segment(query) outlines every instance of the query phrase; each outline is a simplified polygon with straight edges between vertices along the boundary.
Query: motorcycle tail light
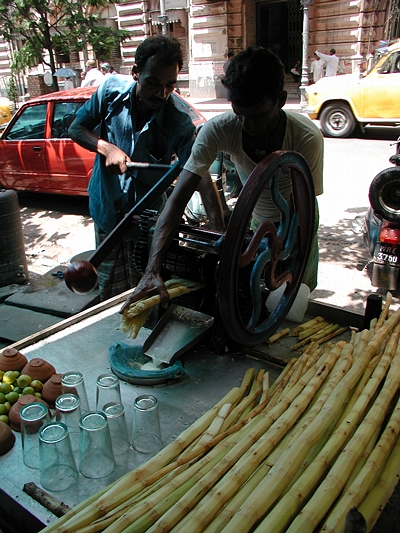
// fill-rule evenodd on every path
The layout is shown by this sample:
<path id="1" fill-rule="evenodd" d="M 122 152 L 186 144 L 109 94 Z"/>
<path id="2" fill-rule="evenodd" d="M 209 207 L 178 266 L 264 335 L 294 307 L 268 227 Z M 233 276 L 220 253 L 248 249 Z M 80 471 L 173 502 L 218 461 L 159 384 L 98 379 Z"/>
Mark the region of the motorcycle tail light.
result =
<path id="1" fill-rule="evenodd" d="M 400 227 L 392 227 L 388 224 L 383 223 L 381 228 L 379 240 L 382 242 L 393 244 L 400 244 Z"/>

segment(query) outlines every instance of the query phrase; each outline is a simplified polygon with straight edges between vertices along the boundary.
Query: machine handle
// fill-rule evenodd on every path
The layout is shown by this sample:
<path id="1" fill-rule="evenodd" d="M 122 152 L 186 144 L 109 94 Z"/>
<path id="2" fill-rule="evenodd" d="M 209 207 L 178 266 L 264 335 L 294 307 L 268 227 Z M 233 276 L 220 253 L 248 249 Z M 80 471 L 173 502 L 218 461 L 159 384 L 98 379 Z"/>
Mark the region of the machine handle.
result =
<path id="1" fill-rule="evenodd" d="M 154 163 L 142 162 L 127 162 L 126 165 L 128 169 L 170 169 L 172 165 Z"/>
<path id="2" fill-rule="evenodd" d="M 133 165 L 148 165 L 148 167 L 139 167 L 142 168 L 168 168 L 169 170 L 164 175 L 150 190 L 124 217 L 119 223 L 92 254 L 87 261 L 97 268 L 107 256 L 114 247 L 128 231 L 133 226 L 133 215 L 139 215 L 145 210 L 151 207 L 154 203 L 166 190 L 178 176 L 181 171 L 181 166 L 178 160 L 172 165 L 156 165 L 149 163 L 133 163 Z"/>

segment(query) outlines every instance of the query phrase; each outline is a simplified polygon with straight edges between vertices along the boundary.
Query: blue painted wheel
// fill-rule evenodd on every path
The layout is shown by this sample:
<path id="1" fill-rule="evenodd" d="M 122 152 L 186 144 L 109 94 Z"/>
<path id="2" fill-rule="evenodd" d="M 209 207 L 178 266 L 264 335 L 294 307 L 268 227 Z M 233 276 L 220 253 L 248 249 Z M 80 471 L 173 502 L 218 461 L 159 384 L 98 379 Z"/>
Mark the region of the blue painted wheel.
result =
<path id="1" fill-rule="evenodd" d="M 229 336 L 240 344 L 252 346 L 265 342 L 276 330 L 287 315 L 299 289 L 310 253 L 315 215 L 315 196 L 311 172 L 304 158 L 299 153 L 280 151 L 272 154 L 259 163 L 249 177 L 240 194 L 230 220 L 221 253 L 218 275 L 218 301 L 222 322 Z M 262 222 L 253 233 L 249 232 L 249 225 L 254 208 L 265 187 L 270 187 L 273 202 L 281 214 L 279 225 L 268 221 Z M 280 191 L 279 181 L 282 171 L 290 172 L 292 187 L 291 199 L 287 202 Z M 267 301 L 271 294 L 286 283 L 286 287 L 273 312 L 267 312 Z"/>

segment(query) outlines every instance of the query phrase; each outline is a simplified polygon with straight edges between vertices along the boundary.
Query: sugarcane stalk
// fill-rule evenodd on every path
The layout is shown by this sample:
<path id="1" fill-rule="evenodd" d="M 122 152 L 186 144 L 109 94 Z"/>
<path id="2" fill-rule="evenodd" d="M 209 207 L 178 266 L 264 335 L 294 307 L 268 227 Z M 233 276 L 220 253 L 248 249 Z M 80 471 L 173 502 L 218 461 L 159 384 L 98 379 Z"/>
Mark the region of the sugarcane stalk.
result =
<path id="1" fill-rule="evenodd" d="M 339 328 L 339 324 L 330 324 L 323 329 L 312 335 L 311 336 L 311 340 L 315 341 L 319 341 L 323 338 L 338 330 Z"/>
<path id="2" fill-rule="evenodd" d="M 314 334 L 323 329 L 324 329 L 330 325 L 327 321 L 325 321 L 317 324 L 310 328 L 300 332 L 298 335 L 299 340 L 303 340 L 308 337 L 309 337 Z"/>
<path id="3" fill-rule="evenodd" d="M 305 330 L 310 328 L 319 323 L 325 321 L 324 317 L 318 316 L 300 325 L 293 329 L 291 336 L 298 336 L 299 333 Z"/>
<path id="4" fill-rule="evenodd" d="M 395 446 L 387 460 L 379 479 L 375 485 L 360 504 L 358 510 L 364 517 L 367 523 L 367 531 L 371 531 L 389 499 L 393 493 L 399 480 L 400 472 L 400 438 L 398 438 Z"/>
<path id="5" fill-rule="evenodd" d="M 400 310 L 387 320 L 386 327 L 381 328 L 370 341 L 363 352 L 355 359 L 353 365 L 349 371 L 333 390 L 322 409 L 317 416 L 299 437 L 294 445 L 286 450 L 275 464 L 265 479 L 238 511 L 229 524 L 224 528 L 223 533 L 232 533 L 236 531 L 243 533 L 247 532 L 257 520 L 261 519 L 274 504 L 280 496 L 291 479 L 306 457 L 310 450 L 326 431 L 339 412 L 350 392 L 355 386 L 372 356 L 400 319 Z M 304 479 L 305 473 L 292 488 L 279 502 L 274 509 L 286 498 L 289 499 L 288 494 L 293 495 L 299 482 Z M 282 508 L 280 514 L 286 516 L 294 516 L 295 511 L 291 512 L 286 505 Z M 295 510 L 299 504 L 299 499 L 297 491 L 292 501 Z M 260 531 L 279 532 L 279 528 L 267 529 L 260 529 Z M 347 438 L 347 425 L 344 429 Z M 324 471 L 326 464 L 322 465 Z M 267 516 L 267 520 L 272 513 Z"/>
<path id="6" fill-rule="evenodd" d="M 240 442 L 226 455 L 217 468 L 207 474 L 201 484 L 197 485 L 183 498 L 178 502 L 176 510 L 166 514 L 148 533 L 161 532 L 166 524 L 176 524 L 201 498 L 202 500 L 191 517 L 189 530 L 193 533 L 201 532 L 204 525 L 209 523 L 223 506 L 249 477 L 277 444 L 285 435 L 306 408 L 314 394 L 328 374 L 337 358 L 332 353 L 331 358 L 331 364 L 327 361 L 317 374 L 314 373 L 300 394 L 296 402 L 290 402 L 288 408 L 280 416 L 268 432 L 266 427 L 264 432 L 250 442 Z M 289 392 L 289 396 L 299 386 L 299 382 Z M 280 402 L 274 409 L 279 408 L 282 402 Z M 273 416 L 272 410 L 268 416 Z"/>
<path id="7" fill-rule="evenodd" d="M 386 297 L 386 299 L 379 317 L 376 326 L 377 329 L 382 327 L 389 314 L 390 306 L 392 302 L 393 298 L 392 294 L 393 293 L 387 292 Z"/>
<path id="8" fill-rule="evenodd" d="M 350 328 L 346 327 L 342 327 L 320 339 L 318 341 L 319 344 L 322 344 L 329 340 L 330 340 L 335 337 L 340 335 L 345 332 Z"/>
<path id="9" fill-rule="evenodd" d="M 139 533 L 146 530 L 155 522 L 199 480 L 208 472 L 215 467 L 227 452 L 225 448 L 218 454 L 214 453 L 212 459 L 207 458 L 197 462 L 184 472 L 175 478 L 167 485 L 132 507 L 120 518 L 104 530 L 104 533 L 120 533 L 124 531 L 132 533 Z"/>
<path id="10" fill-rule="evenodd" d="M 276 342 L 290 333 L 290 328 L 286 328 L 273 335 L 268 339 L 268 343 L 271 344 L 275 342 Z"/>
<path id="11" fill-rule="evenodd" d="M 347 489 L 343 491 L 343 494 L 326 520 L 321 531 L 332 532 L 337 531 L 344 528 L 345 516 L 352 507 L 358 507 L 365 496 L 373 485 L 376 478 L 380 472 L 396 443 L 400 433 L 400 404 L 398 403 L 381 437 L 369 455 L 363 466 L 359 471 Z"/>
<path id="12" fill-rule="evenodd" d="M 391 337 L 384 355 L 386 365 L 390 365 L 382 390 L 349 442 L 341 453 L 325 478 L 320 485 L 318 490 L 311 498 L 295 519 L 288 530 L 288 533 L 299 531 L 306 533 L 314 531 L 317 524 L 321 522 L 342 490 L 354 465 L 362 454 L 368 442 L 372 437 L 377 428 L 381 427 L 393 398 L 397 391 L 400 380 L 400 348 L 393 358 L 399 339 L 399 334 L 397 330 Z"/>
<path id="13" fill-rule="evenodd" d="M 159 294 L 140 300 L 130 305 L 125 312 L 128 317 L 132 317 L 140 314 L 146 310 L 160 303 L 160 296 Z M 205 287 L 205 284 L 196 282 L 188 282 L 179 286 L 167 289 L 168 295 L 170 299 L 172 299 L 187 293 L 201 289 Z"/>
<path id="14" fill-rule="evenodd" d="M 262 390 L 262 394 L 260 399 L 260 403 L 263 403 L 267 398 L 269 393 L 270 387 L 269 373 L 267 372 L 266 372 L 263 377 Z"/>

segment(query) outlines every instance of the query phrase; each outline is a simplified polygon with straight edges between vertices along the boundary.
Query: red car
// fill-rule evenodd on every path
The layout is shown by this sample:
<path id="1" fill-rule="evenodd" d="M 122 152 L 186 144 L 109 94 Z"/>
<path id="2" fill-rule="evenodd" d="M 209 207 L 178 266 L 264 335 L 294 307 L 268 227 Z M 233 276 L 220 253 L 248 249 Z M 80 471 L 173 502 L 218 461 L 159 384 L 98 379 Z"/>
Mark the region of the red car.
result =
<path id="1" fill-rule="evenodd" d="M 78 145 L 68 137 L 68 129 L 75 117 L 76 112 L 92 95 L 96 90 L 96 86 L 52 93 L 34 98 L 22 105 L 0 137 L 0 186 L 11 190 L 70 195 L 87 195 L 87 187 L 91 175 L 95 154 Z M 175 91 L 172 95 L 178 108 L 189 113 L 195 126 L 206 121 L 204 117 L 180 96 Z"/>

